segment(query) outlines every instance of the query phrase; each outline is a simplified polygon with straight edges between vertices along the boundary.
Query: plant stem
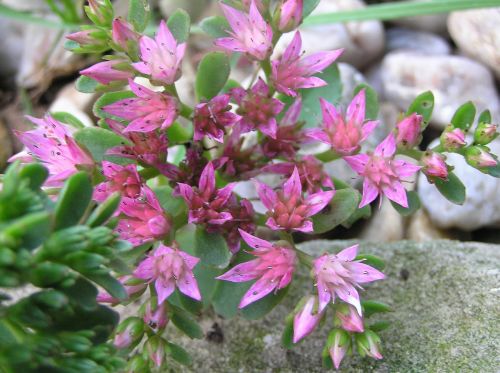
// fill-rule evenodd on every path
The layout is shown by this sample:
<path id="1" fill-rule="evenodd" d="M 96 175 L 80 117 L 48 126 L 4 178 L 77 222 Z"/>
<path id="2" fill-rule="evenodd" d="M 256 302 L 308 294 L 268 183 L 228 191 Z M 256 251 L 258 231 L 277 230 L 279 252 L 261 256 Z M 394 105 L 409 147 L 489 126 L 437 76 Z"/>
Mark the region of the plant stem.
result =
<path id="1" fill-rule="evenodd" d="M 333 161 L 339 159 L 341 156 L 331 149 L 327 150 L 327 151 L 320 153 L 314 155 L 317 159 L 325 163 Z"/>
<path id="2" fill-rule="evenodd" d="M 399 154 L 404 155 L 410 157 L 418 161 L 420 160 L 424 153 L 424 152 L 417 149 L 399 149 L 397 150 L 397 154 Z"/>

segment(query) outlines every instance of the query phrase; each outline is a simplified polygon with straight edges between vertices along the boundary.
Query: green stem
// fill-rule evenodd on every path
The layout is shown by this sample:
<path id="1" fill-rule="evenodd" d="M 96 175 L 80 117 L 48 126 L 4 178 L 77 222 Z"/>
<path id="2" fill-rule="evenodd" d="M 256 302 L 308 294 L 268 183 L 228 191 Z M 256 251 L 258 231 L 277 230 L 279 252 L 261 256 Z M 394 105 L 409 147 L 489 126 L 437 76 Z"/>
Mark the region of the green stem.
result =
<path id="1" fill-rule="evenodd" d="M 304 264 L 304 265 L 310 269 L 313 267 L 313 262 L 314 258 L 310 255 L 296 248 L 295 247 L 295 251 L 300 263 Z"/>
<path id="2" fill-rule="evenodd" d="M 145 180 L 149 180 L 161 174 L 160 173 L 156 168 L 149 167 L 139 171 L 139 175 Z"/>
<path id="3" fill-rule="evenodd" d="M 335 160 L 341 158 L 341 156 L 331 149 L 327 150 L 327 151 L 320 153 L 314 155 L 317 159 L 324 163 L 330 162 Z"/>
<path id="4" fill-rule="evenodd" d="M 418 161 L 419 160 L 420 160 L 424 153 L 424 152 L 417 149 L 398 149 L 397 152 L 397 154 L 399 154 L 407 156 L 412 158 Z"/>

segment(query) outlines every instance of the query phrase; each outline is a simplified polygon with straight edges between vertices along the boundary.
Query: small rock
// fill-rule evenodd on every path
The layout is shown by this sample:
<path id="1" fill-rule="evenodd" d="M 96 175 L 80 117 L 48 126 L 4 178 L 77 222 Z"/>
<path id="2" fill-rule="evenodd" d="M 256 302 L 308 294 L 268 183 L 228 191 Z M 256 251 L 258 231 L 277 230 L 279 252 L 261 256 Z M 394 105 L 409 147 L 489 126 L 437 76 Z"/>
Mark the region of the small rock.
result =
<path id="1" fill-rule="evenodd" d="M 500 80 L 500 8 L 489 8 L 456 12 L 451 13 L 448 19 L 448 30 L 453 40 L 464 53 L 490 67 L 495 73 Z"/>
<path id="2" fill-rule="evenodd" d="M 382 23 L 378 21 L 365 21 L 363 22 L 333 23 L 328 25 L 306 26 L 300 28 L 303 44 L 303 49 L 308 53 L 344 48 L 344 52 L 339 60 L 349 63 L 358 68 L 362 68 L 381 55 L 384 49 L 384 29 Z M 360 0 L 322 0 L 312 14 L 315 15 L 362 8 L 366 5 Z M 276 50 L 277 54 L 281 54 L 289 43 L 295 33 L 291 32 L 284 35 L 278 44 Z"/>
<path id="3" fill-rule="evenodd" d="M 425 176 L 421 174 L 418 181 L 418 191 L 422 204 L 428 212 L 430 218 L 435 225 L 440 228 L 459 228 L 466 231 L 471 231 L 482 227 L 495 226 L 500 226 L 500 193 L 498 193 L 500 186 L 500 179 L 484 174 L 468 165 L 465 161 L 462 156 L 455 154 L 447 154 L 447 163 L 455 167 L 454 172 L 459 179 L 463 182 L 466 188 L 467 197 L 465 202 L 462 206 L 453 204 L 447 200 L 441 195 L 434 185 L 429 184 Z M 500 154 L 500 139 L 496 139 L 490 146 L 492 153 L 496 154 Z"/>
<path id="4" fill-rule="evenodd" d="M 10 84 L 15 81 L 10 82 L 11 78 L 16 75 L 23 51 L 23 31 L 24 25 L 19 22 L 3 19 L 0 23 L 0 34 L 3 36 L 0 39 L 0 76 L 4 79 L 9 80 L 5 83 Z"/>
<path id="5" fill-rule="evenodd" d="M 394 208 L 388 199 L 384 197 L 380 210 L 375 204 L 372 207 L 372 215 L 369 221 L 363 229 L 359 236 L 360 239 L 376 242 L 391 242 L 400 240 L 404 238 L 404 219 Z"/>
<path id="6" fill-rule="evenodd" d="M 93 126 L 94 122 L 89 114 L 91 114 L 92 106 L 96 98 L 97 94 L 89 94 L 80 92 L 76 90 L 75 83 L 70 83 L 61 89 L 49 109 L 50 113 L 59 112 L 67 112 L 71 114 L 81 121 L 86 126 Z"/>
<path id="7" fill-rule="evenodd" d="M 446 55 L 447 56 L 425 55 L 420 53 L 402 52 L 391 52 L 384 58 L 381 73 L 384 89 L 385 97 L 399 106 L 402 110 L 406 110 L 417 95 L 425 91 L 430 90 L 434 93 L 435 105 L 431 124 L 438 128 L 443 128 L 451 119 L 457 108 L 464 103 L 470 100 L 475 104 L 479 112 L 487 108 L 491 111 L 494 118 L 498 118 L 500 111 L 500 103 L 491 72 L 479 63 L 465 57 Z"/>
<path id="8" fill-rule="evenodd" d="M 362 83 L 366 83 L 366 80 L 362 73 L 360 72 L 354 67 L 349 64 L 340 62 L 338 66 L 340 74 L 342 90 L 342 97 L 340 101 L 340 107 L 343 109 L 347 107 L 351 101 L 353 97 L 354 90 L 358 85 Z"/>
<path id="9" fill-rule="evenodd" d="M 395 20 L 391 22 L 401 27 L 405 27 L 428 32 L 437 34 L 446 35 L 447 31 L 446 25 L 446 21 L 448 17 L 447 12 L 442 14 L 435 14 L 431 15 L 408 17 Z"/>
<path id="10" fill-rule="evenodd" d="M 402 28 L 390 28 L 386 34 L 386 51 L 404 50 L 433 55 L 445 55 L 450 54 L 451 48 L 447 41 L 443 38 L 437 35 L 431 33 Z"/>
<path id="11" fill-rule="evenodd" d="M 3 121 L 0 120 L 0 172 L 4 170 L 5 167 L 10 156 L 14 153 L 14 149 L 12 139 L 10 135 L 10 131 Z"/>
<path id="12" fill-rule="evenodd" d="M 439 229 L 433 224 L 426 212 L 422 209 L 419 209 L 409 220 L 408 227 L 406 233 L 406 238 L 412 240 L 419 242 L 434 240 L 439 239 L 452 238 L 450 234 Z"/>

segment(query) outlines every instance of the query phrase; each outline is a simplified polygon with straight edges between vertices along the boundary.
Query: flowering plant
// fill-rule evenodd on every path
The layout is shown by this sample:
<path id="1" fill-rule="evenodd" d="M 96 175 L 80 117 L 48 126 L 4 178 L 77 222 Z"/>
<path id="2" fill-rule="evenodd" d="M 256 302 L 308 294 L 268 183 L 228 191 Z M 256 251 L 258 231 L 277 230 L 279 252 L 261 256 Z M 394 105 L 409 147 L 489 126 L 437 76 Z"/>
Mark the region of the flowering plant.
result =
<path id="1" fill-rule="evenodd" d="M 376 93 L 365 84 L 356 88 L 345 111 L 338 103 L 341 91 L 335 62 L 343 50 L 326 51 L 303 56 L 301 36 L 297 28 L 319 1 L 310 0 L 285 0 L 272 4 L 269 0 L 224 1 L 220 4 L 225 17 L 213 16 L 201 22 L 201 29 L 214 38 L 214 50 L 200 60 L 195 82 L 196 104 L 192 107 L 183 102 L 175 84 L 180 78 L 190 30 L 190 17 L 182 10 L 175 11 L 166 22 L 162 20 L 154 37 L 144 35 L 149 12 L 142 0 L 131 0 L 128 19 L 115 18 L 110 0 L 90 0 L 86 12 L 92 24 L 68 36 L 67 47 L 77 53 L 104 53 L 103 60 L 82 71 L 76 86 L 82 91 L 103 93 L 94 106 L 98 126 L 84 128 L 68 114 L 62 117 L 29 118 L 36 128 L 18 135 L 28 150 L 12 158 L 26 164 L 38 160 L 50 171 L 44 186 L 57 195 L 66 178 L 86 172 L 91 177 L 96 211 L 115 203 L 117 210 L 98 223 L 112 227 L 116 235 L 130 246 L 121 266 L 113 266 L 116 279 L 95 282 L 103 288 L 96 300 L 113 305 L 127 305 L 140 298 L 138 313 L 122 321 L 114 332 L 114 345 L 128 357 L 128 371 L 143 371 L 166 365 L 169 356 L 181 363 L 189 363 L 189 355 L 164 332 L 170 322 L 191 338 L 201 338 L 202 331 L 191 315 L 212 306 L 221 316 L 232 317 L 239 311 L 250 319 L 263 316 L 282 300 L 293 283 L 294 274 L 302 268 L 310 270 L 311 288 L 286 319 L 282 343 L 289 349 L 325 323 L 331 331 L 325 343 L 324 364 L 338 369 L 344 356 L 356 350 L 360 355 L 382 359 L 379 333 L 387 324 L 368 323 L 367 316 L 390 309 L 381 302 L 359 300 L 361 285 L 383 279 L 383 262 L 374 256 L 360 254 L 356 245 L 315 258 L 296 247 L 294 233 L 322 234 L 340 225 L 348 226 L 370 215 L 373 200 L 387 198 L 402 215 L 412 214 L 420 206 L 417 195 L 404 185 L 422 171 L 446 198 L 461 205 L 465 198 L 465 188 L 446 163 L 445 152 L 463 155 L 470 166 L 498 178 L 499 174 L 497 159 L 486 147 L 498 134 L 488 111 L 481 113 L 474 130 L 475 109 L 472 103 L 461 105 L 442 134 L 438 146 L 422 151 L 419 146 L 433 110 L 433 93 L 426 92 L 416 98 L 393 130 L 371 151 L 364 144 L 378 125 Z M 342 180 L 328 174 L 323 167 L 327 162 L 344 162 L 363 178 L 362 194 Z M 246 85 L 228 78 L 236 60 L 245 59 L 257 71 Z M 294 33 L 281 56 L 274 51 L 283 34 Z M 263 175 L 274 175 L 275 185 L 264 182 Z M 329 311 L 333 316 L 333 323 L 324 322 Z"/>

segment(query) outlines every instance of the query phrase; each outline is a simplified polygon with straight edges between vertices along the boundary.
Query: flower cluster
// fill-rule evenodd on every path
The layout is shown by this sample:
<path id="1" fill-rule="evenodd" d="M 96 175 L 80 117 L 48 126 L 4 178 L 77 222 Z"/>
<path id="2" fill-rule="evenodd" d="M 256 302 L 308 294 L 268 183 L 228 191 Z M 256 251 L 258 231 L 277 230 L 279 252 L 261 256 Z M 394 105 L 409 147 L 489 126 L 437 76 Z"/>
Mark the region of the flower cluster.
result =
<path id="1" fill-rule="evenodd" d="M 471 129 L 470 115 L 455 116 L 435 148 L 421 149 L 422 134 L 430 118 L 428 92 L 416 98 L 411 108 L 376 147 L 369 140 L 378 124 L 373 91 L 367 86 L 356 87 L 355 92 L 342 92 L 352 100 L 344 109 L 333 100 L 341 94 L 341 87 L 333 86 L 318 100 L 314 89 L 327 85 L 328 77 L 336 72 L 334 63 L 343 50 L 322 51 L 304 56 L 299 24 L 303 22 L 303 0 L 284 0 L 272 7 L 269 1 L 226 1 L 220 4 L 229 26 L 222 38 L 218 30 L 212 51 L 202 59 L 195 86 L 197 102 L 190 108 L 176 91 L 188 45 L 189 18 L 182 10 L 173 14 L 168 23 L 162 20 L 154 37 L 144 35 L 146 11 L 140 17 L 116 18 L 109 0 L 91 0 L 86 12 L 93 24 L 67 37 L 76 53 L 101 53 L 112 50 L 102 61 L 81 71 L 85 83 L 104 93 L 93 108 L 99 118 L 98 127 L 80 129 L 46 115 L 44 119 L 29 118 L 36 128 L 17 134 L 28 150 L 13 157 L 26 163 L 37 159 L 46 165 L 50 174 L 44 187 L 60 188 L 64 180 L 81 169 L 92 175 L 94 200 L 103 210 L 116 202 L 117 209 L 106 224 L 134 249 L 116 269 L 126 300 L 101 291 L 98 301 L 125 305 L 141 296 L 144 302 L 138 314 L 123 321 L 116 330 L 114 344 L 132 354 L 129 371 L 164 366 L 167 354 L 183 355 L 164 332 L 169 321 L 192 337 L 201 337 L 201 329 L 185 313 L 198 312 L 212 301 L 221 307 L 234 305 L 251 313 L 253 303 L 279 302 L 302 267 L 310 269 L 313 291 L 306 293 L 287 320 L 293 331 L 289 344 L 297 343 L 321 326 L 329 309 L 334 315 L 326 348 L 336 369 L 346 354 L 356 348 L 359 354 L 381 360 L 380 339 L 364 317 L 387 306 L 369 304 L 360 300 L 361 285 L 385 278 L 379 269 L 381 260 L 359 256 L 357 245 L 313 258 L 294 244 L 294 236 L 328 232 L 343 223 L 353 224 L 376 198 L 389 198 L 400 212 L 411 213 L 416 209 L 404 185 L 419 171 L 423 172 L 430 182 L 448 186 L 438 190 L 456 203 L 456 196 L 449 195 L 458 182 L 446 160 L 445 152 L 463 155 L 469 165 L 485 173 L 498 176 L 497 160 L 487 146 L 498 134 L 488 112 L 482 113 L 472 136 L 466 136 Z M 326 172 L 326 162 L 344 162 L 363 178 L 362 198 L 349 184 Z M 257 69 L 246 85 L 229 80 L 230 56 Z M 281 56 L 273 52 L 283 33 L 296 31 Z M 231 286 L 244 286 L 252 280 L 241 299 Z M 460 112 L 476 110 L 464 104 Z"/>

